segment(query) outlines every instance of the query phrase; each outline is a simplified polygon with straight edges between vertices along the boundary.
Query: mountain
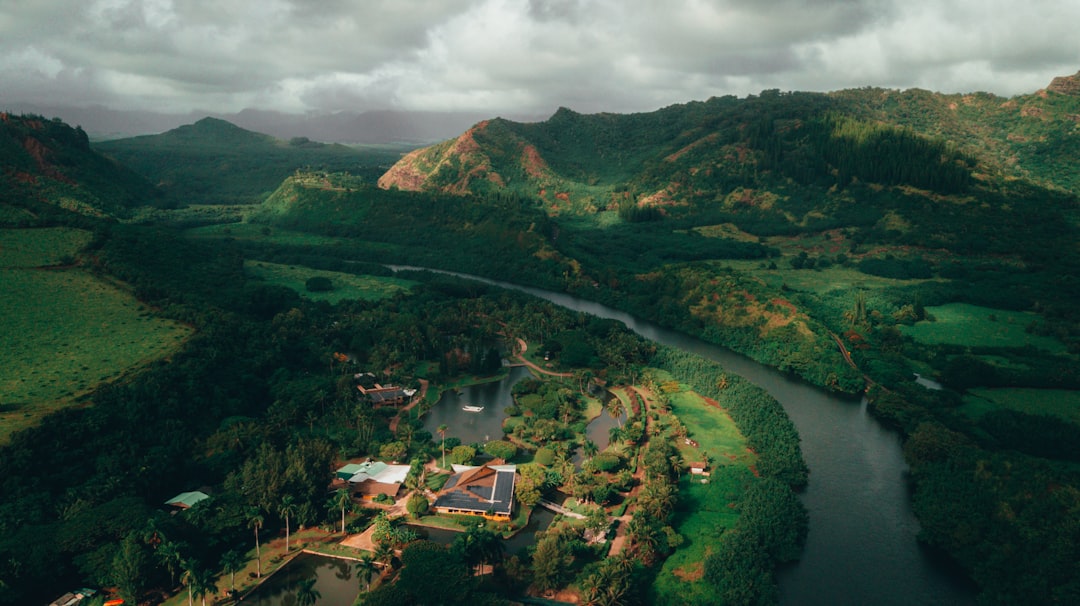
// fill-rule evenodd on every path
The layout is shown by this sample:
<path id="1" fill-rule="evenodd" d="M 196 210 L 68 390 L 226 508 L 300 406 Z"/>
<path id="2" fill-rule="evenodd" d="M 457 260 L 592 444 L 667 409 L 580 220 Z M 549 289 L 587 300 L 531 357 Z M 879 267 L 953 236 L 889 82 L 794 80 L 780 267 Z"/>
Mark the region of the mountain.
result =
<path id="1" fill-rule="evenodd" d="M 125 167 L 92 150 L 86 132 L 55 120 L 47 120 L 40 116 L 0 113 L 0 193 L 0 207 L 12 217 L 38 215 L 42 203 L 86 215 L 103 216 L 126 216 L 134 206 L 159 203 L 161 195 L 149 182 Z"/>
<path id="2" fill-rule="evenodd" d="M 424 144 L 447 139 L 487 116 L 476 112 L 452 112 L 385 110 L 293 113 L 249 108 L 234 113 L 194 111 L 182 114 L 118 110 L 100 106 L 88 106 L 7 104 L 3 107 L 12 112 L 22 112 L 58 117 L 68 124 L 78 125 L 87 132 L 91 140 L 99 141 L 162 133 L 209 116 L 230 122 L 243 128 L 285 139 L 305 137 L 318 141 L 351 144 L 380 144 L 401 143 Z M 517 115 L 514 119 L 525 121 L 538 120 L 539 116 Z"/>
<path id="3" fill-rule="evenodd" d="M 245 129 L 221 119 L 206 117 L 192 124 L 179 127 L 164 133 L 95 143 L 94 148 L 150 179 L 163 191 L 170 205 L 203 204 L 245 204 L 258 202 L 275 189 L 288 175 L 301 168 L 371 174 L 372 178 L 400 156 L 398 149 L 391 147 L 359 149 L 337 144 L 327 144 L 300 137 L 287 141 Z"/>
<path id="4" fill-rule="evenodd" d="M 1077 224 L 1080 183 L 1080 96 L 1073 94 L 1075 75 L 1034 94 L 1005 99 L 986 94 L 944 95 L 918 90 L 859 89 L 826 94 L 769 91 L 743 99 L 726 97 L 672 106 L 651 113 L 583 115 L 563 108 L 542 123 L 520 123 L 499 119 L 480 122 L 456 138 L 409 153 L 379 179 L 379 187 L 463 195 L 515 195 L 540 204 L 550 216 L 570 215 L 597 226 L 611 224 L 605 217 L 617 213 L 624 223 L 657 222 L 654 233 L 731 224 L 742 237 L 761 238 L 843 229 L 856 242 L 910 246 L 965 255 L 1013 254 L 1030 264 L 1052 263 L 1055 247 L 1068 247 Z"/>
<path id="5" fill-rule="evenodd" d="M 687 201 L 692 189 L 684 186 L 681 193 L 670 190 L 671 181 L 700 176 L 738 180 L 748 165 L 768 169 L 787 163 L 777 176 L 824 183 L 830 173 L 845 172 L 845 162 L 864 162 L 867 155 L 881 156 L 885 139 L 907 149 L 925 144 L 939 145 L 924 156 L 904 158 L 904 164 L 921 163 L 920 171 L 949 171 L 934 159 L 938 153 L 958 154 L 976 163 L 972 177 L 1026 178 L 1044 186 L 1080 191 L 1080 175 L 1069 167 L 1080 153 L 1080 75 L 1059 78 L 1038 93 L 1006 99 L 987 94 L 946 95 L 914 89 L 905 91 L 866 88 L 828 93 L 784 93 L 769 91 L 742 100 L 726 97 L 673 106 L 649 113 L 625 115 L 608 114 L 582 115 L 562 107 L 545 122 L 518 123 L 500 119 L 481 121 L 455 139 L 412 152 L 380 180 L 384 187 L 395 186 L 403 189 L 481 192 L 504 187 L 534 194 L 558 181 L 583 187 L 623 185 L 636 187 L 640 195 Z M 862 170 L 861 174 L 843 174 L 872 182 L 895 182 L 935 189 L 937 184 L 913 175 L 880 175 Z M 860 137 L 873 139 L 853 148 L 848 142 Z"/>

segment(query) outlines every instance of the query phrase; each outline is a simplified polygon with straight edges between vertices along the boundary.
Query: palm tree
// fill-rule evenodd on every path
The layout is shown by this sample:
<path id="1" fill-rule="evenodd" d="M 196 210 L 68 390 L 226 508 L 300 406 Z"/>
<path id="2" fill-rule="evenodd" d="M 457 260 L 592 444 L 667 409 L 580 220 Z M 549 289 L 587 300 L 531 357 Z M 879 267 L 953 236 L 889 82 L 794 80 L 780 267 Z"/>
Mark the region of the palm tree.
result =
<path id="1" fill-rule="evenodd" d="M 312 606 L 316 603 L 318 599 L 322 597 L 320 592 L 314 588 L 317 579 L 312 578 L 300 582 L 297 589 L 297 606 Z"/>
<path id="2" fill-rule="evenodd" d="M 340 508 L 341 514 L 341 533 L 345 533 L 346 510 L 351 503 L 351 494 L 347 488 L 339 488 L 331 498 L 330 504 L 335 509 Z"/>
<path id="3" fill-rule="evenodd" d="M 616 419 L 620 428 L 622 425 L 622 416 L 626 411 L 625 403 L 618 397 L 612 397 L 607 404 L 607 410 L 610 416 Z"/>
<path id="4" fill-rule="evenodd" d="M 246 561 L 241 553 L 235 550 L 231 550 L 223 553 L 220 564 L 224 571 L 230 575 L 230 586 L 231 592 L 235 592 L 235 573 L 241 571 L 246 566 Z"/>
<path id="5" fill-rule="evenodd" d="M 397 432 L 397 436 L 406 444 L 406 450 L 411 449 L 411 445 L 415 432 L 415 428 L 409 420 L 399 425 Z"/>
<path id="6" fill-rule="evenodd" d="M 599 450 L 597 445 L 592 440 L 586 439 L 583 444 L 582 449 L 587 461 L 597 454 Z"/>
<path id="7" fill-rule="evenodd" d="M 194 596 L 200 596 L 203 606 L 205 606 L 206 600 L 206 595 L 216 589 L 212 576 L 208 571 L 201 567 L 200 563 L 196 560 L 192 559 L 188 559 L 183 562 L 183 573 L 181 577 L 182 582 L 188 587 L 189 606 L 193 605 Z"/>
<path id="8" fill-rule="evenodd" d="M 181 567 L 183 559 L 181 553 L 183 547 L 181 543 L 172 541 L 164 541 L 158 547 L 155 552 L 156 555 L 165 565 L 170 574 L 170 588 L 175 587 L 177 570 Z"/>
<path id="9" fill-rule="evenodd" d="M 383 542 L 381 543 L 376 543 L 374 554 L 373 553 L 374 560 L 382 564 L 384 568 L 389 566 L 394 556 L 393 548 L 389 542 Z"/>
<path id="10" fill-rule="evenodd" d="M 370 581 L 372 573 L 377 569 L 375 561 L 371 555 L 364 554 L 356 563 L 357 571 L 361 574 L 365 581 L 365 592 L 370 589 Z"/>
<path id="11" fill-rule="evenodd" d="M 259 539 L 259 530 L 264 523 L 264 519 L 258 508 L 251 508 L 248 513 L 248 527 L 254 529 L 256 551 L 257 569 L 257 577 L 261 579 L 261 551 Z"/>
<path id="12" fill-rule="evenodd" d="M 284 519 L 286 527 L 286 554 L 288 554 L 290 550 L 290 516 L 296 513 L 296 506 L 294 499 L 291 495 L 284 495 L 279 506 L 279 513 Z"/>
<path id="13" fill-rule="evenodd" d="M 620 426 L 614 426 L 609 429 L 609 439 L 610 443 L 614 444 L 621 440 L 624 434 L 624 432 Z"/>
<path id="14" fill-rule="evenodd" d="M 445 461 L 445 437 L 449 427 L 445 424 L 440 424 L 437 428 L 437 432 L 440 436 L 442 440 L 441 451 L 442 449 L 442 468 L 446 468 Z"/>

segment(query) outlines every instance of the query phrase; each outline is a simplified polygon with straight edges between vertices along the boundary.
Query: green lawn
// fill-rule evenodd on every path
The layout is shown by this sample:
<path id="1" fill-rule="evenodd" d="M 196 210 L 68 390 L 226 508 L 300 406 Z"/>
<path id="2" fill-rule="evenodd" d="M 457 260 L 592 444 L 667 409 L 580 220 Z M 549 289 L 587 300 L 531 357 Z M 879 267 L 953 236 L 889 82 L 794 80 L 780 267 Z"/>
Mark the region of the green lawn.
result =
<path id="1" fill-rule="evenodd" d="M 964 345 L 975 347 L 1019 347 L 1030 346 L 1056 353 L 1066 352 L 1065 345 L 1053 338 L 1027 333 L 1024 328 L 1039 318 L 1035 313 L 1000 310 L 962 303 L 951 303 L 946 305 L 926 308 L 927 313 L 935 320 L 919 322 L 913 326 L 900 326 L 901 333 L 922 343 Z"/>
<path id="2" fill-rule="evenodd" d="M 739 515 L 731 505 L 738 500 L 746 483 L 752 479 L 751 467 L 756 459 L 747 449 L 746 440 L 725 410 L 711 405 L 700 395 L 687 389 L 685 385 L 678 385 L 678 391 L 671 392 L 672 381 L 663 382 L 664 372 L 661 377 L 673 413 L 690 432 L 689 437 L 698 443 L 697 447 L 678 441 L 677 446 L 686 463 L 700 460 L 705 452 L 712 462 L 711 475 L 707 478 L 685 474 L 681 481 L 673 526 L 685 542 L 665 561 L 653 584 L 654 602 L 669 604 L 719 604 L 714 585 L 701 580 L 704 572 L 703 564 L 721 533 L 735 525 Z"/>
<path id="3" fill-rule="evenodd" d="M 681 391 L 668 395 L 672 411 L 689 431 L 689 437 L 698 442 L 699 447 L 688 446 L 684 442 L 677 445 L 684 460 L 688 463 L 701 459 L 702 451 L 706 452 L 716 465 L 735 465 L 748 466 L 754 463 L 754 456 L 747 451 L 746 440 L 725 410 L 709 405 L 703 397 L 694 392 Z"/>
<path id="4" fill-rule="evenodd" d="M 390 277 L 376 277 L 312 269 L 301 266 L 290 266 L 258 261 L 245 261 L 245 269 L 249 274 L 269 283 L 288 287 L 311 299 L 328 301 L 333 304 L 348 299 L 373 301 L 391 297 L 400 292 L 407 292 L 416 282 Z M 333 282 L 334 290 L 322 292 L 311 292 L 306 290 L 305 283 L 307 279 L 315 276 L 328 277 Z"/>
<path id="5" fill-rule="evenodd" d="M 684 542 L 663 564 L 653 584 L 654 602 L 665 604 L 721 604 L 714 585 L 702 579 L 704 563 L 722 533 L 735 525 L 739 514 L 730 506 L 740 495 L 746 482 L 751 481 L 752 473 L 745 466 L 723 466 L 716 469 L 704 484 L 695 476 L 686 476 L 681 481 L 673 528 L 683 537 Z"/>
<path id="6" fill-rule="evenodd" d="M 1052 415 L 1080 425 L 1080 391 L 1045 389 L 1004 388 L 995 389 L 970 389 L 964 397 L 964 403 L 960 410 L 973 418 L 977 418 L 988 412 L 1002 408 L 1033 414 Z"/>

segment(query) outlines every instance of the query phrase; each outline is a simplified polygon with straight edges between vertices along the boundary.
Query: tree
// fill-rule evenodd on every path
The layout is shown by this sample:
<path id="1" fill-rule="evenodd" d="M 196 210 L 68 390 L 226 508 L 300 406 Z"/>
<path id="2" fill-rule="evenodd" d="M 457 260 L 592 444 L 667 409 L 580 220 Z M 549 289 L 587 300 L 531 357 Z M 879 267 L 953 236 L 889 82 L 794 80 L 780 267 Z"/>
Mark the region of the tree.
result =
<path id="1" fill-rule="evenodd" d="M 333 285 L 330 278 L 321 276 L 317 276 L 306 279 L 305 286 L 306 290 L 310 292 L 324 292 L 333 290 Z"/>
<path id="2" fill-rule="evenodd" d="M 626 407 L 621 398 L 617 397 L 612 397 L 607 403 L 606 407 L 609 415 L 616 419 L 620 428 L 622 425 L 622 417 L 626 411 Z"/>
<path id="3" fill-rule="evenodd" d="M 127 535 L 113 558 L 112 565 L 112 577 L 123 599 L 132 603 L 137 603 L 145 587 L 145 582 L 149 567 L 149 558 L 142 544 L 133 533 Z"/>
<path id="4" fill-rule="evenodd" d="M 290 516 L 295 514 L 296 506 L 294 499 L 291 495 L 283 495 L 279 509 L 279 513 L 284 519 L 286 527 L 286 555 L 290 550 Z"/>
<path id="5" fill-rule="evenodd" d="M 192 606 L 194 596 L 199 596 L 203 606 L 206 604 L 206 595 L 214 591 L 216 587 L 211 573 L 202 567 L 198 561 L 193 559 L 189 559 L 184 562 L 184 571 L 181 579 L 188 588 L 189 606 Z"/>
<path id="6" fill-rule="evenodd" d="M 427 513 L 429 506 L 429 502 L 426 496 L 419 492 L 413 492 L 408 499 L 406 505 L 407 512 L 415 518 L 418 518 Z"/>
<path id="7" fill-rule="evenodd" d="M 587 438 L 582 445 L 582 450 L 587 462 L 589 460 L 598 453 L 599 449 L 595 442 Z"/>
<path id="8" fill-rule="evenodd" d="M 476 455 L 476 449 L 471 446 L 465 445 L 460 445 L 453 448 L 451 452 L 451 460 L 453 464 L 467 465 L 471 465 Z"/>
<path id="9" fill-rule="evenodd" d="M 332 497 L 330 503 L 332 508 L 341 510 L 341 532 L 345 534 L 345 529 L 346 511 L 352 501 L 350 491 L 346 488 L 339 488 Z"/>
<path id="10" fill-rule="evenodd" d="M 372 556 L 365 553 L 356 562 L 357 571 L 364 580 L 365 588 L 365 592 L 370 589 L 370 580 L 373 572 L 377 571 L 376 561 Z"/>
<path id="11" fill-rule="evenodd" d="M 155 552 L 158 559 L 162 561 L 166 567 L 170 575 L 170 589 L 176 586 L 176 574 L 180 569 L 183 559 L 181 551 L 186 547 L 181 543 L 173 541 L 164 541 L 159 546 Z"/>
<path id="12" fill-rule="evenodd" d="M 442 468 L 446 469 L 446 455 L 445 442 L 446 434 L 448 430 L 448 426 L 445 424 L 440 424 L 437 429 L 437 433 L 441 436 Z"/>
<path id="13" fill-rule="evenodd" d="M 400 441 L 393 441 L 383 445 L 380 449 L 379 454 L 381 458 L 396 462 L 405 456 L 407 449 L 404 443 Z"/>
<path id="14" fill-rule="evenodd" d="M 254 532 L 256 550 L 257 570 L 257 578 L 261 578 L 261 550 L 259 538 L 259 529 L 264 525 L 264 518 L 258 508 L 251 508 L 248 513 L 248 527 L 253 528 Z"/>
<path id="15" fill-rule="evenodd" d="M 508 461 L 517 455 L 517 446 L 510 442 L 503 440 L 493 440 L 486 443 L 483 448 L 486 453 L 494 457 Z"/>
<path id="16" fill-rule="evenodd" d="M 246 566 L 246 561 L 241 553 L 236 550 L 229 550 L 222 555 L 220 565 L 224 572 L 230 574 L 230 588 L 231 592 L 235 592 L 235 573 L 241 571 Z"/>
<path id="17" fill-rule="evenodd" d="M 297 601 L 297 606 L 312 606 L 322 597 L 320 592 L 313 587 L 318 579 L 310 578 L 299 582 L 296 595 Z"/>

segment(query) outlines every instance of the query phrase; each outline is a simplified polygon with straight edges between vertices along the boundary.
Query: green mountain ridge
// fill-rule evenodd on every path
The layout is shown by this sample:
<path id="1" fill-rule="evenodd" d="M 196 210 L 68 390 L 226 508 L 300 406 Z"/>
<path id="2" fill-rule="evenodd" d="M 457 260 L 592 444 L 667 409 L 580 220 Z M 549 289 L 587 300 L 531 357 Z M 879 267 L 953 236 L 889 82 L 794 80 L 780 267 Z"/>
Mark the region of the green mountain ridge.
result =
<path id="1" fill-rule="evenodd" d="M 91 147 L 85 132 L 56 120 L 48 120 L 40 116 L 0 113 L 0 207 L 9 218 L 29 221 L 48 210 L 44 205 L 91 216 L 128 216 L 135 207 L 160 203 L 161 194 L 154 186 L 130 169 L 95 152 Z"/>
<path id="2" fill-rule="evenodd" d="M 93 144 L 95 149 L 136 171 L 158 185 L 170 206 L 184 206 L 192 204 L 251 204 L 260 202 L 288 176 L 298 169 L 318 169 L 367 175 L 372 180 L 385 169 L 378 167 L 394 162 L 399 156 L 398 150 L 391 148 L 358 149 L 338 144 L 326 144 L 299 137 L 287 141 L 244 129 L 224 120 L 208 117 L 161 134 L 106 141 Z"/>

